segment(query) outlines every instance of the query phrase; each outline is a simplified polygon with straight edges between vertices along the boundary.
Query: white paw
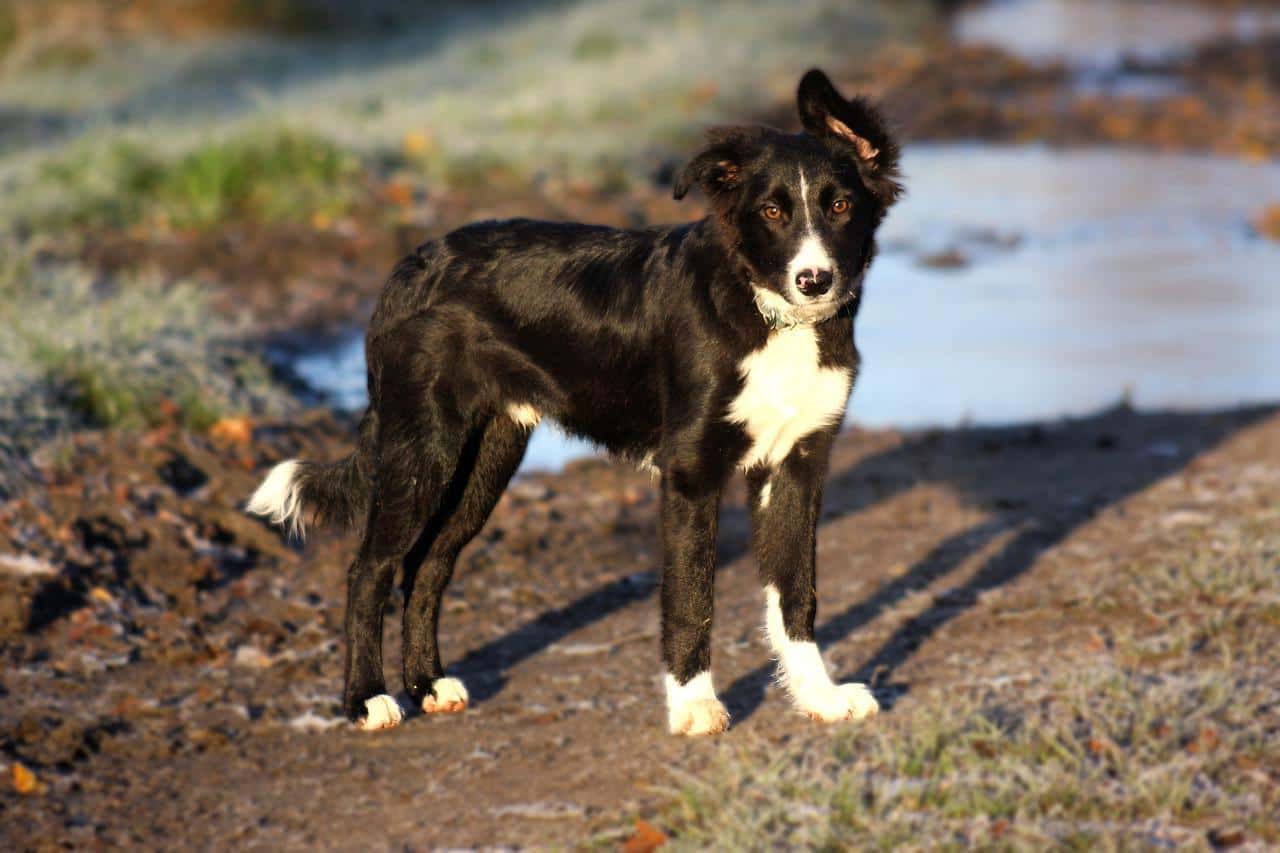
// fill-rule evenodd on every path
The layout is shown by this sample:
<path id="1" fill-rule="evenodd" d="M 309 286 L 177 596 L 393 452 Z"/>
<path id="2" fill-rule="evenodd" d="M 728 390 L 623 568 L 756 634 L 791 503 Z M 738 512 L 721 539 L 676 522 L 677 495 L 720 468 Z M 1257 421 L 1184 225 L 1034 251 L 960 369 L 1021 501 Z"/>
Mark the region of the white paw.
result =
<path id="1" fill-rule="evenodd" d="M 356 723 L 357 728 L 363 731 L 375 731 L 392 728 L 398 725 L 403 719 L 403 712 L 395 698 L 386 694 L 380 694 L 365 701 L 366 715 L 364 719 Z"/>
<path id="2" fill-rule="evenodd" d="M 422 701 L 422 710 L 426 713 L 456 713 L 465 709 L 469 700 L 468 693 L 463 683 L 458 679 L 449 677 L 434 680 L 432 684 L 433 693 L 424 697 Z"/>
<path id="3" fill-rule="evenodd" d="M 710 672 L 703 672 L 681 686 L 669 673 L 666 677 L 666 686 L 669 728 L 673 734 L 696 735 L 721 733 L 727 729 L 730 716 L 715 694 Z"/>
<path id="4" fill-rule="evenodd" d="M 865 685 L 858 683 L 849 683 L 840 685 L 829 684 L 805 691 L 795 697 L 796 703 L 803 712 L 813 719 L 824 722 L 834 722 L 863 719 L 879 712 L 879 704 Z"/>
<path id="5" fill-rule="evenodd" d="M 728 712 L 717 698 L 693 700 L 671 711 L 669 715 L 670 730 L 672 734 L 689 736 L 720 733 L 728 729 L 729 719 Z"/>

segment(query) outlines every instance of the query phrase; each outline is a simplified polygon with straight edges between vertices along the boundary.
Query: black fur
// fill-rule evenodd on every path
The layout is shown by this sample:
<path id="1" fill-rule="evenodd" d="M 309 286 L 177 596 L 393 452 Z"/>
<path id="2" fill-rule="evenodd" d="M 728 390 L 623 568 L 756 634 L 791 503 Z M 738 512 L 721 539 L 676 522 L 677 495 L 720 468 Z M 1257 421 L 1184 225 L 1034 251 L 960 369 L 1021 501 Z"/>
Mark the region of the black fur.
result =
<path id="1" fill-rule="evenodd" d="M 874 253 L 874 230 L 898 193 L 896 144 L 868 103 L 842 99 L 820 71 L 803 79 L 797 103 L 807 131 L 793 136 L 761 127 L 716 130 L 674 183 L 677 199 L 696 186 L 706 192 L 714 212 L 697 223 L 637 230 L 519 220 L 473 224 L 420 247 L 396 266 L 376 308 L 366 336 L 370 404 L 356 453 L 339 464 L 303 467 L 301 496 L 308 510 L 338 522 L 364 515 L 364 537 L 348 578 L 345 711 L 354 721 L 364 714 L 364 700 L 385 691 L 381 652 L 383 606 L 398 567 L 405 584 L 404 685 L 420 701 L 443 674 L 435 637 L 440 601 L 459 551 L 481 528 L 524 454 L 528 432 L 508 415 L 508 406 L 521 403 L 623 457 L 650 460 L 661 470 L 663 659 L 680 684 L 709 668 L 715 539 L 721 490 L 753 442 L 746 427 L 725 417 L 745 384 L 739 363 L 770 340 L 771 328 L 754 301 L 762 294 L 774 296 L 784 318 L 813 323 L 821 364 L 856 372 L 858 358 L 851 333 L 864 271 Z M 778 465 L 748 470 L 756 548 L 762 579 L 780 589 L 788 635 L 798 640 L 813 639 L 815 533 L 831 441 L 838 422 L 804 436 Z M 788 266 L 805 234 L 817 235 L 832 255 L 831 290 L 813 301 L 798 295 Z M 832 114 L 877 151 L 870 161 L 825 123 Z M 803 211 L 797 176 L 814 194 Z M 767 508 L 757 506 L 766 479 L 773 493 Z M 838 198 L 850 202 L 847 213 L 834 213 Z"/>

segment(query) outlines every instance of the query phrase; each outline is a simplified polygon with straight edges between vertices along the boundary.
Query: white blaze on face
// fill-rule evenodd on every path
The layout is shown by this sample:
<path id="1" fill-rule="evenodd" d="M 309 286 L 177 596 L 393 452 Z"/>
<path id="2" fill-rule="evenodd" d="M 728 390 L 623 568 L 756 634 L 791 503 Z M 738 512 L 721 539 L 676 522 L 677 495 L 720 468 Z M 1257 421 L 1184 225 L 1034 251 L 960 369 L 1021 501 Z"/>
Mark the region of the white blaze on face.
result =
<path id="1" fill-rule="evenodd" d="M 796 254 L 788 264 L 786 285 L 792 292 L 799 303 L 808 300 L 795 286 L 796 278 L 803 270 L 834 270 L 834 265 L 827 248 L 814 229 L 809 206 L 809 188 L 803 170 L 799 170 L 801 198 L 799 206 L 802 218 L 804 233 Z"/>

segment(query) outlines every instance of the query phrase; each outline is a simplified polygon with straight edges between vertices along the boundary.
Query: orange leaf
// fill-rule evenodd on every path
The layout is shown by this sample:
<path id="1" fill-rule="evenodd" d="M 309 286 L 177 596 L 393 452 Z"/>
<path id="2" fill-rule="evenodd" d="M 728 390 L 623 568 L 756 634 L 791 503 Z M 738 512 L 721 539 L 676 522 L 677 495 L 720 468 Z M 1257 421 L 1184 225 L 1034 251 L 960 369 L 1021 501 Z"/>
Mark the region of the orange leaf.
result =
<path id="1" fill-rule="evenodd" d="M 623 843 L 622 853 L 650 853 L 668 842 L 668 836 L 661 830 L 644 820 L 638 819 L 635 825 L 635 833 Z"/>
<path id="2" fill-rule="evenodd" d="M 393 181 L 383 185 L 382 194 L 385 200 L 392 204 L 402 207 L 410 207 L 413 202 L 413 189 L 408 183 L 401 181 Z"/>
<path id="3" fill-rule="evenodd" d="M 181 407 L 171 400 L 167 398 L 161 398 L 157 403 L 157 407 L 161 413 L 167 418 L 172 419 L 177 418 L 181 413 Z"/>
<path id="4" fill-rule="evenodd" d="M 228 417 L 220 419 L 209 428 L 209 435 L 216 439 L 233 443 L 248 444 L 252 438 L 252 421 L 246 417 Z"/>
<path id="5" fill-rule="evenodd" d="M 45 792 L 46 786 L 41 783 L 33 772 L 20 762 L 15 761 L 12 765 L 12 778 L 14 789 L 21 795 L 40 794 Z"/>

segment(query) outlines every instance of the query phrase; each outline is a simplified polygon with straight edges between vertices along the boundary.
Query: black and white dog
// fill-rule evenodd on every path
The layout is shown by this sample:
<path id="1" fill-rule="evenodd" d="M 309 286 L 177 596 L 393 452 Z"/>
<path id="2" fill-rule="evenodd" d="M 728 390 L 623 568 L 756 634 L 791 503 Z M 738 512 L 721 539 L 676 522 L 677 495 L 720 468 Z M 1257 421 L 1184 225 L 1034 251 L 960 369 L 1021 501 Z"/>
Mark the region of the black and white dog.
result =
<path id="1" fill-rule="evenodd" d="M 461 681 L 445 676 L 436 644 L 440 603 L 460 550 L 479 532 L 521 460 L 532 428 L 542 418 L 660 472 L 662 646 L 670 730 L 688 735 L 722 732 L 729 719 L 712 686 L 710 644 L 717 517 L 722 489 L 736 469 L 746 472 L 754 546 L 766 602 L 765 624 L 786 687 L 799 710 L 825 722 L 860 718 L 876 712 L 878 703 L 863 685 L 832 683 L 814 641 L 816 532 L 828 459 L 860 363 L 852 332 L 877 227 L 900 192 L 897 146 L 876 110 L 860 98 L 845 100 L 821 71 L 811 70 L 800 82 L 797 102 L 804 131 L 793 136 L 759 126 L 716 129 L 674 183 L 677 200 L 698 185 L 710 201 L 711 215 L 691 224 L 635 230 L 523 220 L 471 224 L 420 247 L 395 267 L 373 315 L 366 337 L 369 402 L 354 454 L 334 464 L 286 461 L 269 472 L 247 509 L 300 532 L 304 516 L 335 522 L 365 521 L 363 541 L 348 574 L 344 711 L 368 731 L 398 724 L 401 710 L 385 690 L 381 647 L 383 608 L 399 566 L 406 590 L 403 627 L 403 687 L 426 712 L 461 711 L 469 699 Z"/>

